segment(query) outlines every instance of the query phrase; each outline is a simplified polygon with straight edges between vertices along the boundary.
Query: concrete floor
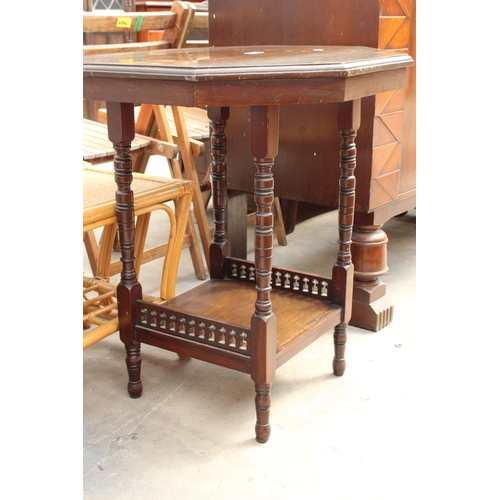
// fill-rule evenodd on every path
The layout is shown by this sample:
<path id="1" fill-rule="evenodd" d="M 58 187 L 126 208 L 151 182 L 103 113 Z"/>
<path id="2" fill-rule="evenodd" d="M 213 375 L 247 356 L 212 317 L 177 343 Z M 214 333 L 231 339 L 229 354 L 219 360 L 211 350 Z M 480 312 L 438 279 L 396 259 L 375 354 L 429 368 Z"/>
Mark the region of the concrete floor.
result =
<path id="1" fill-rule="evenodd" d="M 432 498 L 417 494 L 414 476 L 420 459 L 412 452 L 419 446 L 414 430 L 417 383 L 414 376 L 416 364 L 416 210 L 391 220 L 384 227 L 389 239 L 389 271 L 384 279 L 394 306 L 394 319 L 390 325 L 376 333 L 350 327 L 346 354 L 347 368 L 344 377 L 334 377 L 331 367 L 333 354 L 332 335 L 326 334 L 278 370 L 272 390 L 271 422 L 272 432 L 268 444 L 258 444 L 254 438 L 254 386 L 249 376 L 195 360 L 181 360 L 175 354 L 144 345 L 142 349 L 143 396 L 138 400 L 129 399 L 123 346 L 116 334 L 85 350 L 83 354 L 83 497 L 90 500 L 135 499 L 157 500 L 206 499 L 395 499 Z M 328 275 L 333 263 L 332 243 L 337 238 L 333 229 L 337 212 L 327 212 L 298 224 L 285 247 L 275 246 L 275 262 Z M 187 248 L 184 249 L 179 271 L 177 293 L 197 285 Z M 146 292 L 156 290 L 157 262 L 145 266 L 140 277 Z"/>

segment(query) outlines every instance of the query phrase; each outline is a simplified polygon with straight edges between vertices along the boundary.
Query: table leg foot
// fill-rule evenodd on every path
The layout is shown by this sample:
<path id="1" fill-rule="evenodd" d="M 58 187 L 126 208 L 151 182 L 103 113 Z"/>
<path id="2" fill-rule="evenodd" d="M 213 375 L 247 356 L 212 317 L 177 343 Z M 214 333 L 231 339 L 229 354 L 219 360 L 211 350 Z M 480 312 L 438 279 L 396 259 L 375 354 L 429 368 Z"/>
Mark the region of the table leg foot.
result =
<path id="1" fill-rule="evenodd" d="M 130 397 L 135 399 L 141 397 L 143 389 L 142 381 L 140 379 L 141 365 L 140 344 L 125 345 L 127 354 L 126 363 L 129 377 L 128 386 L 128 392 Z"/>
<path id="2" fill-rule="evenodd" d="M 271 400 L 270 393 L 271 385 L 264 385 L 260 386 L 256 385 L 256 394 L 255 401 L 257 421 L 255 426 L 256 440 L 261 443 L 267 442 L 270 436 L 271 431 L 271 427 L 269 422 L 270 418 L 270 408 Z"/>
<path id="3" fill-rule="evenodd" d="M 392 321 L 393 305 L 386 295 L 386 285 L 379 279 L 388 271 L 387 262 L 387 249 L 388 239 L 380 224 L 355 224 L 352 240 L 353 261 L 355 270 L 354 275 L 353 304 L 350 325 L 373 331 L 377 331 L 385 327 Z"/>
<path id="4" fill-rule="evenodd" d="M 393 305 L 391 301 L 385 294 L 386 285 L 380 281 L 379 285 L 370 289 L 362 289 L 354 288 L 354 293 L 351 320 L 349 325 L 376 332 L 390 324 L 393 318 Z"/>
<path id="5" fill-rule="evenodd" d="M 334 375 L 338 376 L 342 376 L 344 374 L 346 366 L 345 355 L 345 350 L 347 335 L 347 324 L 341 324 L 335 327 L 334 334 L 334 346 L 335 352 L 333 361 L 332 366 Z"/>

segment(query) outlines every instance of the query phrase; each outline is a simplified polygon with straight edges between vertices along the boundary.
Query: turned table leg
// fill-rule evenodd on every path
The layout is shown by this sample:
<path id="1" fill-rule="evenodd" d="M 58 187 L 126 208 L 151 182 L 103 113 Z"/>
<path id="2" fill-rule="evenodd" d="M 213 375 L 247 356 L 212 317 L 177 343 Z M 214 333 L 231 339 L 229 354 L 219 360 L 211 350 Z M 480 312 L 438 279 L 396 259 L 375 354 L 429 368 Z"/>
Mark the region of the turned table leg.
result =
<path id="1" fill-rule="evenodd" d="M 120 338 L 124 344 L 127 353 L 126 360 L 129 378 L 128 387 L 129 394 L 133 399 L 141 396 L 143 387 L 140 378 L 141 364 L 140 343 L 135 340 L 134 328 L 136 313 L 136 301 L 142 298 L 142 289 L 136 275 L 134 263 L 135 229 L 133 194 L 131 188 L 132 178 L 132 162 L 130 154 L 131 143 L 135 135 L 134 110 L 133 104 L 108 102 L 107 107 L 108 135 L 116 151 L 114 162 L 115 178 L 117 184 L 116 199 L 117 226 L 120 245 L 122 267 L 121 280 L 117 287 L 117 292 Z"/>
<path id="2" fill-rule="evenodd" d="M 356 165 L 356 151 L 355 140 L 357 131 L 360 125 L 360 114 L 361 104 L 359 99 L 339 104 L 337 117 L 341 140 L 340 153 L 339 204 L 338 216 L 339 248 L 336 262 L 333 269 L 333 279 L 332 302 L 343 307 L 343 315 L 341 323 L 334 329 L 334 347 L 335 351 L 333 363 L 333 370 L 335 375 L 342 376 L 346 368 L 345 351 L 347 326 L 351 316 L 354 269 L 351 253 L 351 242 L 353 228 L 355 199 L 355 179 L 354 172 Z"/>
<path id="3" fill-rule="evenodd" d="M 229 117 L 229 107 L 223 107 L 221 108 L 208 108 L 208 114 L 211 124 L 211 154 L 212 158 L 211 167 L 212 189 L 212 195 L 214 215 L 214 229 L 213 240 L 210 246 L 210 255 L 209 270 L 211 278 L 216 279 L 224 279 L 225 275 L 225 258 L 231 254 L 231 247 L 228 240 L 227 233 L 227 166 L 225 161 L 226 153 L 226 138 L 225 129 L 226 123 Z"/>
<path id="4" fill-rule="evenodd" d="M 278 150 L 279 120 L 279 106 L 258 106 L 251 108 L 251 149 L 256 169 L 254 187 L 256 208 L 255 221 L 255 266 L 257 299 L 255 305 L 255 312 L 251 321 L 251 377 L 255 384 L 256 395 L 255 399 L 257 420 L 255 428 L 257 441 L 263 443 L 269 439 L 271 429 L 269 421 L 271 397 L 270 392 L 276 369 L 276 318 L 272 310 L 271 295 L 271 281 L 273 246 L 273 220 L 274 184 L 272 169 Z"/>

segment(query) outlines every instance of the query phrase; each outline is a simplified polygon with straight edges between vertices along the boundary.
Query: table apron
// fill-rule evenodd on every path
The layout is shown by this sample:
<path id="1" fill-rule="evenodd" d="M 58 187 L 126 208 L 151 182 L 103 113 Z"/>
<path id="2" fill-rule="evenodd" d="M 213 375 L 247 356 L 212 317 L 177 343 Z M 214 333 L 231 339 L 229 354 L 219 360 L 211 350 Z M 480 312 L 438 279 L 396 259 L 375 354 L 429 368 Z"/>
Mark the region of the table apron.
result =
<path id="1" fill-rule="evenodd" d="M 211 107 L 254 106 L 284 104 L 303 104 L 343 102 L 403 87 L 406 83 L 406 68 L 348 77 L 258 80 L 214 81 L 194 81 L 139 78 L 121 78 L 108 75 L 83 77 L 83 94 L 85 100 L 175 105 L 180 106 Z"/>
<path id="2" fill-rule="evenodd" d="M 83 96 L 85 100 L 116 102 L 143 104 L 156 104 L 182 106 L 192 107 L 195 106 L 194 99 L 194 82 L 142 79 L 131 78 L 107 77 L 102 76 L 92 77 L 83 77 Z"/>

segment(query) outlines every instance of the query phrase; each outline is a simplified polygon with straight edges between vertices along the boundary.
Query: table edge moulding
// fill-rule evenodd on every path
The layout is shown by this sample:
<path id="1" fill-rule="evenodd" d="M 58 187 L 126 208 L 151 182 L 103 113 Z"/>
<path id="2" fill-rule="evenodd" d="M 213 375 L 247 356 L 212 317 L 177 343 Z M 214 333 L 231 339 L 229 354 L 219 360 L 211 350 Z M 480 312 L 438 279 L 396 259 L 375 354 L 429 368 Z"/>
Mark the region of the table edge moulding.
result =
<path id="1" fill-rule="evenodd" d="M 142 395 L 140 344 L 144 343 L 250 374 L 255 386 L 256 440 L 265 443 L 270 435 L 270 392 L 276 369 L 326 332 L 334 330 L 333 372 L 340 377 L 344 373 L 346 332 L 351 313 L 353 286 L 353 267 L 350 248 L 354 216 L 356 151 L 355 139 L 360 120 L 362 97 L 402 87 L 406 84 L 406 68 L 413 63 L 409 55 L 363 47 L 252 46 L 167 50 L 164 54 L 134 53 L 84 57 L 83 76 L 84 98 L 107 101 L 109 137 L 116 150 L 115 168 L 118 229 L 122 259 L 121 280 L 117 291 L 119 306 L 120 337 L 126 347 L 130 397 Z M 142 290 L 134 270 L 134 219 L 130 144 L 134 137 L 133 103 L 139 103 L 206 107 L 211 122 L 212 188 L 215 230 L 210 250 L 210 281 L 161 304 L 151 304 L 142 300 Z M 272 167 L 278 152 L 279 104 L 338 103 L 337 119 L 341 142 L 338 221 L 339 231 L 339 250 L 330 276 L 321 276 L 298 270 L 273 266 L 273 216 L 274 184 Z M 251 147 L 255 168 L 255 261 L 233 258 L 227 236 L 227 169 L 236 167 L 226 165 L 226 123 L 230 124 L 231 106 L 249 106 L 251 110 Z"/>

